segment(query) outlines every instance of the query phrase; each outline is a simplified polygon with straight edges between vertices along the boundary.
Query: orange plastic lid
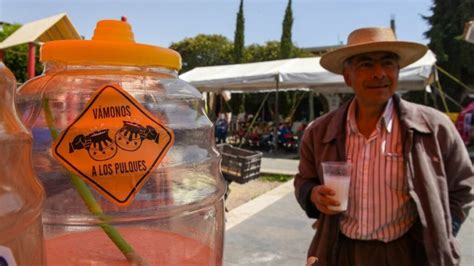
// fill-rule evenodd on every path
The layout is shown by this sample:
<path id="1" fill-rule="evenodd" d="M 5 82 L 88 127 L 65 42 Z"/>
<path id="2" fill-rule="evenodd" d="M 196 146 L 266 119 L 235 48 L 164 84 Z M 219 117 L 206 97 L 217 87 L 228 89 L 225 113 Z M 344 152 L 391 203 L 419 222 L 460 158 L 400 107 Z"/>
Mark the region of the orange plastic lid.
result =
<path id="1" fill-rule="evenodd" d="M 177 70 L 181 70 L 181 57 L 176 51 L 162 47 L 136 43 L 134 40 L 133 33 L 130 25 L 126 22 L 115 20 L 103 20 L 98 22 L 92 40 L 69 40 L 53 41 L 47 42 L 42 46 L 40 58 L 41 62 L 57 61 L 69 64 L 100 65 L 116 65 L 139 66 L 159 66 Z"/>

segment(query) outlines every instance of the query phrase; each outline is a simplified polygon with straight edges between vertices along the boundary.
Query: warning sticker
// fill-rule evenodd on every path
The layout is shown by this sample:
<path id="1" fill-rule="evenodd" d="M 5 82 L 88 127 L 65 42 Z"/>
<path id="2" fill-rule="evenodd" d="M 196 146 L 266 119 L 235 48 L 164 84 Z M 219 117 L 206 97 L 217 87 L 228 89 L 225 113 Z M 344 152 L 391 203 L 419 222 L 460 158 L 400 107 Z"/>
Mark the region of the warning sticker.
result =
<path id="1" fill-rule="evenodd" d="M 65 129 L 53 144 L 53 155 L 69 170 L 77 174 L 108 199 L 119 206 L 125 206 L 131 203 L 146 181 L 153 169 L 157 167 L 174 142 L 173 132 L 146 110 L 143 106 L 124 90 L 117 85 L 107 85 L 97 91 L 88 103 L 85 109 L 69 127 Z"/>

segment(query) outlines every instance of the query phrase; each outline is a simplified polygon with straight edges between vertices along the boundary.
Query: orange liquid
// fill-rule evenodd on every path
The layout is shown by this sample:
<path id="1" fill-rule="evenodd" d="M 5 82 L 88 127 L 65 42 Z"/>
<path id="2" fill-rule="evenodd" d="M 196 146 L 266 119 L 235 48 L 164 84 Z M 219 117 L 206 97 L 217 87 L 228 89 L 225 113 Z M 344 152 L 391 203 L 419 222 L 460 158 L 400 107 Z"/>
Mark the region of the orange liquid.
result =
<path id="1" fill-rule="evenodd" d="M 153 230 L 131 228 L 129 229 L 119 229 L 122 235 L 134 249 L 141 256 L 148 262 L 148 265 L 221 265 L 220 255 L 212 252 L 211 248 L 194 239 L 188 238 L 175 234 Z M 129 265 L 124 256 L 105 234 L 104 232 L 98 230 L 86 232 L 66 234 L 46 240 L 46 250 L 47 264 L 51 266 L 78 265 Z"/>

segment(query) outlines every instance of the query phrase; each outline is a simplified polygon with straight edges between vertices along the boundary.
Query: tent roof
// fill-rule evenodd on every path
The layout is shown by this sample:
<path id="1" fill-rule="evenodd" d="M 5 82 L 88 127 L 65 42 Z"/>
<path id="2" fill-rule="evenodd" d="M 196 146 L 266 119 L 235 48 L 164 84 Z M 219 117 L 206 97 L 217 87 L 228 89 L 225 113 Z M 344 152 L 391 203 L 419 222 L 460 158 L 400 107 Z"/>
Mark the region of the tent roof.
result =
<path id="1" fill-rule="evenodd" d="M 3 49 L 26 43 L 35 42 L 44 42 L 56 40 L 73 39 L 81 39 L 81 37 L 70 21 L 65 12 L 60 14 L 35 21 L 25 24 L 6 39 L 0 43 L 0 49 Z"/>
<path id="2" fill-rule="evenodd" d="M 198 67 L 181 75 L 180 78 L 190 83 L 201 91 L 219 92 L 227 90 L 234 92 L 252 92 L 259 91 L 274 90 L 276 86 L 276 80 L 279 80 L 279 89 L 296 90 L 305 88 L 320 92 L 330 92 L 334 93 L 345 92 L 351 92 L 351 89 L 346 86 L 342 76 L 331 73 L 321 67 L 319 63 L 321 57 L 310 57 L 306 58 L 299 58 L 252 63 L 214 66 L 204 67 Z M 424 89 L 430 78 L 433 66 L 436 61 L 435 55 L 430 50 L 420 60 L 400 70 L 399 85 L 400 90 L 420 90 Z"/>

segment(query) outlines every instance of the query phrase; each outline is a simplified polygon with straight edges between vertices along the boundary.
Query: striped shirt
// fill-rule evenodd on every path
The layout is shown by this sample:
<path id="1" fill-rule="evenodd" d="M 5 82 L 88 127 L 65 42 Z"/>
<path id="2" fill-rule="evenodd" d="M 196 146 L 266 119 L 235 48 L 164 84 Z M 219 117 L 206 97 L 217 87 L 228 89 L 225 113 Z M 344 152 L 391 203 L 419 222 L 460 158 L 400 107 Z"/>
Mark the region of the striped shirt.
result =
<path id="1" fill-rule="evenodd" d="M 349 107 L 346 124 L 346 156 L 353 166 L 350 187 L 348 209 L 344 212 L 340 223 L 342 233 L 351 239 L 368 240 L 378 240 L 388 242 L 397 239 L 406 233 L 413 224 L 417 216 L 416 207 L 408 192 L 408 185 L 404 170 L 404 165 L 399 118 L 394 109 L 392 99 L 390 99 L 375 129 L 368 139 L 358 131 L 355 114 L 357 101 L 353 100 Z"/>

